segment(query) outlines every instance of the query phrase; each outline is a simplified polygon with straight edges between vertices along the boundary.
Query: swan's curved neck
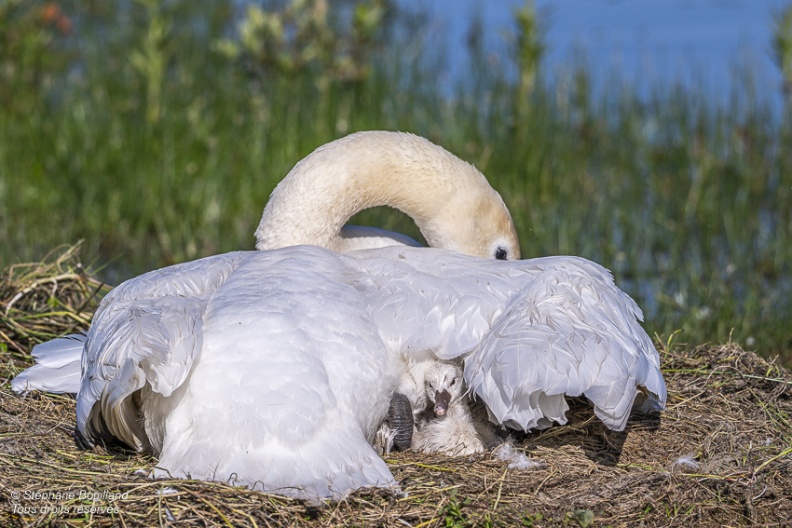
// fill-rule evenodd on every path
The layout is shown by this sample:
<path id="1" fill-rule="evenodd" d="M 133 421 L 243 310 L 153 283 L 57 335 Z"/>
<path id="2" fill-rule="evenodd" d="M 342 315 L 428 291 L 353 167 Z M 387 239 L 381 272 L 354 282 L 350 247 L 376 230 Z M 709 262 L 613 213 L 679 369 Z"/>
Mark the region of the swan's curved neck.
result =
<path id="1" fill-rule="evenodd" d="M 352 215 L 364 209 L 382 205 L 394 207 L 411 216 L 430 246 L 462 250 L 456 242 L 470 238 L 471 233 L 459 231 L 464 228 L 462 218 L 496 204 L 511 221 L 503 202 L 476 168 L 421 137 L 395 132 L 367 132 L 354 134 L 320 147 L 296 165 L 272 193 L 256 233 L 257 249 L 264 250 L 299 244 L 314 244 L 341 251 L 343 242 L 339 232 Z"/>

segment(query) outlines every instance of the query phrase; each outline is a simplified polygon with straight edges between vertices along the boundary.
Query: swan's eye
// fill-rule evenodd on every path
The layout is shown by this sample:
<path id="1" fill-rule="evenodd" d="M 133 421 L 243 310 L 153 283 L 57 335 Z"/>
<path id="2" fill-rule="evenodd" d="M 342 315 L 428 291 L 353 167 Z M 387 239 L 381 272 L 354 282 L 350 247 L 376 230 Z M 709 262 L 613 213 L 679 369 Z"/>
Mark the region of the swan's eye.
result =
<path id="1" fill-rule="evenodd" d="M 501 247 L 498 247 L 495 252 L 495 258 L 499 260 L 506 260 L 508 255 L 507 250 Z"/>
<path id="2" fill-rule="evenodd" d="M 456 382 L 456 378 L 453 378 L 450 383 L 450 386 L 454 386 L 455 382 Z"/>

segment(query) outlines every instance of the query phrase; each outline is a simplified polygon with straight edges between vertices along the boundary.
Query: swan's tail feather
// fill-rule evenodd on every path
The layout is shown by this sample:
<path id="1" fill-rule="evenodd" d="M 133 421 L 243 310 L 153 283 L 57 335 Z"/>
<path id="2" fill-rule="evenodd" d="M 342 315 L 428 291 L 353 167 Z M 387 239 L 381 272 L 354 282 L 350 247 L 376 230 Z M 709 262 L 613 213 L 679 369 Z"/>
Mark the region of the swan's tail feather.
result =
<path id="1" fill-rule="evenodd" d="M 12 381 L 12 389 L 19 393 L 37 390 L 55 393 L 75 393 L 79 392 L 81 377 L 81 362 L 87 334 L 72 334 L 37 345 L 31 352 L 37 363 L 16 376 Z"/>

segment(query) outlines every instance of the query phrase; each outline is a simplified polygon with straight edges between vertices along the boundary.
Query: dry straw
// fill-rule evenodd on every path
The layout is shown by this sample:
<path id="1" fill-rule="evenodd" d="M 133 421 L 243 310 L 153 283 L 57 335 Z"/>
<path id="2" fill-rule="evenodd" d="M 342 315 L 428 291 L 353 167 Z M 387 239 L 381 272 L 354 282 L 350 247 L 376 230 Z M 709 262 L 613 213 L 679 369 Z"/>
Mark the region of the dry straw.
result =
<path id="1" fill-rule="evenodd" d="M 401 453 L 386 460 L 403 491 L 363 490 L 338 503 L 310 504 L 217 483 L 180 480 L 151 481 L 143 475 L 156 461 L 145 456 L 109 449 L 81 450 L 73 440 L 75 404 L 71 397 L 32 393 L 23 398 L 11 392 L 8 380 L 31 362 L 28 352 L 33 344 L 60 334 L 87 328 L 99 297 L 108 290 L 80 266 L 76 246 L 56 252 L 44 262 L 10 267 L 0 278 L 0 512 L 0 526 L 271 526 L 682 526 L 790 526 L 792 515 L 792 378 L 788 371 L 732 344 L 683 350 L 663 347 L 661 355 L 669 392 L 668 409 L 659 417 L 634 417 L 624 434 L 608 433 L 584 402 L 573 402 L 570 424 L 513 439 L 517 449 L 545 463 L 535 469 L 512 469 L 491 454 L 458 458 Z"/>

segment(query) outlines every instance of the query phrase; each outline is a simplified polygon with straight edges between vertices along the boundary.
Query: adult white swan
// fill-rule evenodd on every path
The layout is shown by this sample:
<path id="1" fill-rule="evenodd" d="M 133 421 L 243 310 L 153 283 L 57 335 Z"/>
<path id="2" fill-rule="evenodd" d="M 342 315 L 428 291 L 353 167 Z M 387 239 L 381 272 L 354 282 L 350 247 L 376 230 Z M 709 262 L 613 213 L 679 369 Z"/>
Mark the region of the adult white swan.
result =
<path id="1" fill-rule="evenodd" d="M 267 251 L 229 253 L 155 271 L 128 281 L 109 293 L 97 311 L 85 345 L 77 411 L 77 428 L 88 441 L 115 440 L 159 456 L 155 474 L 229 481 L 297 497 L 340 497 L 359 486 L 394 486 L 392 475 L 370 445 L 387 408 L 404 364 L 402 357 L 465 358 L 465 378 L 499 423 L 526 429 L 564 420 L 564 394 L 588 396 L 596 412 L 611 428 L 623 428 L 635 401 L 648 408 L 660 408 L 666 398 L 657 353 L 636 320 L 641 312 L 600 267 L 577 257 L 504 262 L 467 256 L 445 250 L 390 247 L 344 255 L 310 245 Z M 484 254 L 504 257 L 502 240 L 484 244 Z M 14 389 L 37 388 L 22 376 Z"/>

